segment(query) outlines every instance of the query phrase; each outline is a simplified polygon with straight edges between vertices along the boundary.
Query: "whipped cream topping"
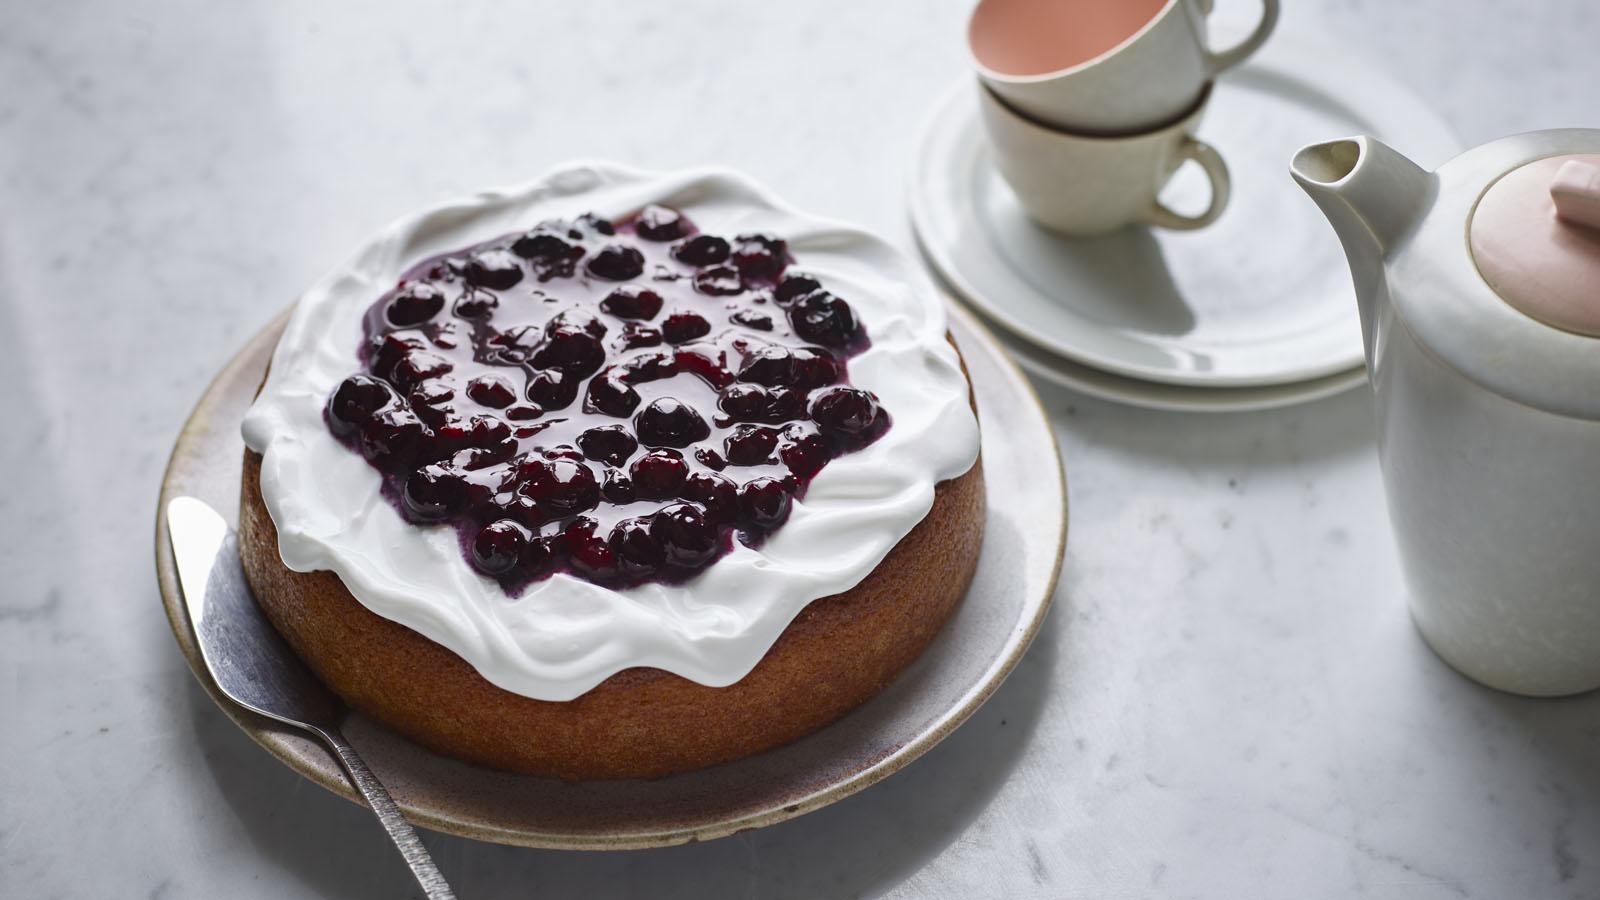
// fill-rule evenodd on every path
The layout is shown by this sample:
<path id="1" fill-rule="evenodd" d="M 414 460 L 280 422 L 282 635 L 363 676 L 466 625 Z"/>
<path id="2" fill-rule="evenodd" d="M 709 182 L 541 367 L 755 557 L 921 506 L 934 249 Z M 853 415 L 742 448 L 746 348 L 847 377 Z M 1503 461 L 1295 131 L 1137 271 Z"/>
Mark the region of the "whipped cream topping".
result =
<path id="1" fill-rule="evenodd" d="M 395 223 L 303 294 L 275 351 L 269 377 L 242 424 L 246 445 L 263 455 L 261 491 L 278 532 L 282 562 L 294 571 L 332 570 L 362 605 L 454 651 L 491 683 L 523 696 L 556 702 L 576 698 L 618 671 L 635 666 L 656 667 L 713 687 L 743 679 L 807 603 L 853 588 L 929 513 L 937 483 L 968 472 L 978 456 L 978 429 L 957 355 L 947 341 L 943 307 L 919 267 L 870 233 L 794 211 L 742 176 L 718 169 L 655 175 L 598 163 L 564 168 L 523 186 L 437 206 Z M 875 443 L 829 462 L 781 527 L 757 549 L 740 545 L 688 582 L 613 589 L 565 574 L 552 575 L 513 598 L 465 561 L 453 527 L 410 525 L 380 494 L 381 474 L 331 436 L 322 418 L 326 398 L 356 364 L 364 311 L 415 261 L 555 218 L 589 212 L 618 220 L 652 202 L 682 210 L 706 233 L 770 232 L 786 238 L 795 266 L 850 302 L 871 334 L 872 346 L 850 361 L 851 382 L 875 393 L 895 424 Z"/>

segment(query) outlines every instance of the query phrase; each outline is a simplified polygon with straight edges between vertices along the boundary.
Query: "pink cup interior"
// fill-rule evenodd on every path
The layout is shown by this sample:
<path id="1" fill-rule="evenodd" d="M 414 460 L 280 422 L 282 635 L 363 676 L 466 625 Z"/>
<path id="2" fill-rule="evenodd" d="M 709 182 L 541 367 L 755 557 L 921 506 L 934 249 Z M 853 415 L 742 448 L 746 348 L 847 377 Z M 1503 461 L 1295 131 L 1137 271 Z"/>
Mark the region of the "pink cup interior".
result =
<path id="1" fill-rule="evenodd" d="M 970 20 L 968 36 L 973 55 L 982 66 L 998 74 L 1021 77 L 1042 75 L 1081 65 L 1114 49 L 1150 23 L 1172 0 L 982 0 Z"/>

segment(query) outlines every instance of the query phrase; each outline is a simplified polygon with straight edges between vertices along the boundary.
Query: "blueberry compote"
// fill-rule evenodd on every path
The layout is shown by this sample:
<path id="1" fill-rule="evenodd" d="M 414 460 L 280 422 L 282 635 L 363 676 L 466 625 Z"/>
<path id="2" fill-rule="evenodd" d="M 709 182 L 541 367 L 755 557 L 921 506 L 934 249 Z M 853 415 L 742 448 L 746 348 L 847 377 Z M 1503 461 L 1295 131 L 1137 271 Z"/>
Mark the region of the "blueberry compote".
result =
<path id="1" fill-rule="evenodd" d="M 513 593 L 558 570 L 608 585 L 680 580 L 706 567 L 738 541 L 754 546 L 783 524 L 792 504 L 829 460 L 874 442 L 891 425 L 873 394 L 848 385 L 848 360 L 869 344 L 851 306 L 809 276 L 792 272 L 785 241 L 767 234 L 710 235 L 670 208 L 652 206 L 617 224 L 587 214 L 421 261 L 371 307 L 364 320 L 363 372 L 344 379 L 327 401 L 326 420 L 334 435 L 384 473 L 385 494 L 411 523 L 454 525 L 470 563 Z"/>

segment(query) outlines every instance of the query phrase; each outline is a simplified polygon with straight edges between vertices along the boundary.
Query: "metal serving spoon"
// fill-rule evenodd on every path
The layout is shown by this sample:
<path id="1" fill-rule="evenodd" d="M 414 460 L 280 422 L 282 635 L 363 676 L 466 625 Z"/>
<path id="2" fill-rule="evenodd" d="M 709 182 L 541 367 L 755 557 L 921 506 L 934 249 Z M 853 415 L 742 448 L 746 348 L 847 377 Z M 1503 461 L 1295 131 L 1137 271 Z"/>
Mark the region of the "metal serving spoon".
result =
<path id="1" fill-rule="evenodd" d="M 310 732 L 326 744 L 379 819 L 411 869 L 429 900 L 454 900 L 454 894 L 386 789 L 338 730 L 344 707 L 296 656 L 261 613 L 244 578 L 235 537 L 216 510 L 194 497 L 177 497 L 168 504 L 167 517 L 180 583 L 203 660 L 221 691 L 234 702 L 257 713 Z"/>

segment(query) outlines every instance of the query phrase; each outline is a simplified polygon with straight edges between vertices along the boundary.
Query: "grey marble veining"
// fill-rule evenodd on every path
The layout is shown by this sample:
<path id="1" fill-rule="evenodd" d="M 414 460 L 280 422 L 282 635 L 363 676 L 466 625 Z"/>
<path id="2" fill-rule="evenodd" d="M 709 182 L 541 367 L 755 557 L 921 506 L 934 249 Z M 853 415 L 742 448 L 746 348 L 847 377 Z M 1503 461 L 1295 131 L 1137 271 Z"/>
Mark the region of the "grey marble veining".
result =
<path id="1" fill-rule="evenodd" d="M 413 207 L 483 185 L 515 181 L 571 156 L 607 156 L 654 168 L 719 162 L 746 169 L 801 205 L 906 238 L 902 201 L 906 163 L 927 108 L 961 72 L 963 3 L 619 4 L 226 3 L 65 1 L 0 7 L 0 386 L 6 385 L 0 450 L 0 897 L 409 897 L 407 876 L 368 814 L 303 781 L 258 749 L 213 708 L 179 658 L 158 607 L 150 552 L 156 488 L 171 440 L 203 384 L 235 347 L 364 234 Z M 1600 697 L 1535 702 L 1489 692 L 1458 678 L 1427 651 L 1407 620 L 1376 467 L 1369 402 L 1362 391 L 1288 411 L 1202 417 L 1133 411 L 1042 387 L 1062 441 L 1072 497 L 1072 530 L 1063 583 L 1048 628 L 1010 681 L 971 722 L 910 769 L 858 796 L 798 821 L 704 845 L 613 855 L 525 851 L 424 835 L 461 896 L 1305 898 L 1595 898 L 1600 890 Z M 1600 9 L 1591 0 L 1290 2 L 1283 27 L 1359 48 L 1436 103 L 1469 143 L 1536 127 L 1598 123 Z"/>

